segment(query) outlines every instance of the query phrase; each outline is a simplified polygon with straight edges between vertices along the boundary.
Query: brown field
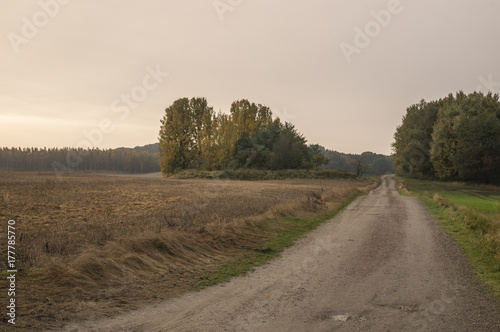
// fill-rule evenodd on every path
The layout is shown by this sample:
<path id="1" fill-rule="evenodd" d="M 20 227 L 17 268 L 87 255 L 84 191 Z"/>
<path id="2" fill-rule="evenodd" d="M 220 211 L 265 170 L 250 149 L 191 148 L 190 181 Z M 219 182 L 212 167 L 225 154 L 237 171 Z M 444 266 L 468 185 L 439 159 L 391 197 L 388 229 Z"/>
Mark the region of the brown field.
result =
<path id="1" fill-rule="evenodd" d="M 285 180 L 265 181 L 181 180 L 161 178 L 71 174 L 59 181 L 53 173 L 0 173 L 0 237 L 5 238 L 8 219 L 16 220 L 16 248 L 18 276 L 16 296 L 17 306 L 17 325 L 26 329 L 60 327 L 69 321 L 109 316 L 173 296 L 190 289 L 205 276 L 217 272 L 225 263 L 241 259 L 255 253 L 255 249 L 261 248 L 277 229 L 286 229 L 286 217 L 309 218 L 330 213 L 360 193 L 373 187 L 373 182 L 368 180 Z M 7 305 L 6 291 L 0 294 L 0 304 Z M 7 271 L 6 260 L 2 258 L 0 265 L 3 271 Z M 2 257 L 6 257 L 6 246 L 2 245 Z"/>

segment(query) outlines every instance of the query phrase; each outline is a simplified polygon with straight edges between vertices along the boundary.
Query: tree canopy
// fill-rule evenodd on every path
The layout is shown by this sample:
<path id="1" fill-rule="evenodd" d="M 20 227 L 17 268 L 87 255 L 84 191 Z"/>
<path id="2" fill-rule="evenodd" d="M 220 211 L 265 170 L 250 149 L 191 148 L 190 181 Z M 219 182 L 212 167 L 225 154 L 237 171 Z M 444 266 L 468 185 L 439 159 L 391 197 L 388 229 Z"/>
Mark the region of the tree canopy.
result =
<path id="1" fill-rule="evenodd" d="M 159 137 L 161 168 L 163 173 L 169 175 L 178 170 L 190 168 L 208 170 L 218 170 L 227 168 L 291 169 L 316 167 L 326 162 L 316 146 L 308 146 L 306 140 L 290 122 L 282 123 L 279 118 L 273 119 L 272 112 L 269 107 L 259 104 L 252 103 L 245 99 L 233 102 L 229 114 L 215 113 L 204 98 L 183 98 L 177 100 L 165 110 L 165 114 L 161 122 Z"/>
<path id="2" fill-rule="evenodd" d="M 457 180 L 496 183 L 500 182 L 500 107 L 499 96 L 488 93 L 475 92 L 467 95 L 459 91 L 455 96 L 451 94 L 444 98 L 437 101 L 429 102 L 422 101 L 420 104 L 409 107 L 401 125 L 397 129 L 393 146 L 397 174 L 418 178 L 435 178 L 445 180 Z"/>

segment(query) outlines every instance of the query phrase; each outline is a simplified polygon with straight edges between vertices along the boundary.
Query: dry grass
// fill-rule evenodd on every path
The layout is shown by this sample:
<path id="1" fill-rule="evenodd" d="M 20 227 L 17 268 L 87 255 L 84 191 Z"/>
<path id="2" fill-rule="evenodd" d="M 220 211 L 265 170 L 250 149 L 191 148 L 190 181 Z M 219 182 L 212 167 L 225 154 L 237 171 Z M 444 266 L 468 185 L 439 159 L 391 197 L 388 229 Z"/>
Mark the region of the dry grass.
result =
<path id="1" fill-rule="evenodd" d="M 85 175 L 70 175 L 61 182 L 51 173 L 0 173 L 0 220 L 5 220 L 0 226 L 0 236 L 5 237 L 7 220 L 15 218 L 17 229 L 17 268 L 22 270 L 18 284 L 18 324 L 27 328 L 46 328 L 63 324 L 68 321 L 110 315 L 179 294 L 205 275 L 215 272 L 225 263 L 251 254 L 252 250 L 261 246 L 271 234 L 268 230 L 273 227 L 280 227 L 278 217 L 283 215 L 311 216 L 332 211 L 370 185 L 370 181 L 342 180 L 291 180 L 250 182 L 219 180 L 185 180 Z M 6 294 L 1 293 L 0 302 L 6 304 Z M 6 271 L 5 260 L 1 260 L 0 267 Z M 2 257 L 6 257 L 6 248 L 2 246 Z"/>

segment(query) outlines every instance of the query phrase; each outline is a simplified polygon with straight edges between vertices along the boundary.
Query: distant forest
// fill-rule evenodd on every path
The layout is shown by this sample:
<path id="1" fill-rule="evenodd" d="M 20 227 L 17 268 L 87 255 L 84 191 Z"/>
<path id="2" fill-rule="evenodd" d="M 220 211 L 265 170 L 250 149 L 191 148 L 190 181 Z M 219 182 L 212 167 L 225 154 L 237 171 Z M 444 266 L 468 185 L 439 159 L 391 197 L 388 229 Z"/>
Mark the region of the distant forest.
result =
<path id="1" fill-rule="evenodd" d="M 394 174 L 395 170 L 394 165 L 394 160 L 392 156 L 389 156 L 380 154 L 376 154 L 372 152 L 363 152 L 361 155 L 357 154 L 347 154 L 329 150 L 322 148 L 324 156 L 328 159 L 328 164 L 321 167 L 324 169 L 347 170 L 356 174 L 360 171 L 356 168 L 363 167 L 363 175 L 368 176 L 375 176 L 387 174 Z"/>
<path id="2" fill-rule="evenodd" d="M 44 171 L 67 172 L 75 171 L 80 172 L 98 172 L 109 171 L 129 173 L 147 173 L 160 171 L 159 163 L 158 148 L 158 144 L 152 144 L 141 147 L 131 148 L 105 149 L 98 149 L 64 148 L 60 149 L 56 148 L 0 148 L 0 169 L 10 171 Z"/>

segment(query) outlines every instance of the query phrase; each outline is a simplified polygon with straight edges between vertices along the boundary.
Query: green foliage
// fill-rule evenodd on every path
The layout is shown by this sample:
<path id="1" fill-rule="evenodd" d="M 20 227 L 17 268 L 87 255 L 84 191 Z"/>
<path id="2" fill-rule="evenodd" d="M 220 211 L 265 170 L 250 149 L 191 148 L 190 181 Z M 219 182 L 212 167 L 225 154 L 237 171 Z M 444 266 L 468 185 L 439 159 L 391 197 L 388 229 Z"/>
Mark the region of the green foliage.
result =
<path id="1" fill-rule="evenodd" d="M 318 144 L 314 144 L 309 146 L 309 151 L 311 158 L 312 166 L 317 168 L 318 167 L 325 165 L 327 165 L 329 161 L 328 160 L 324 154 L 325 149 Z"/>
<path id="2" fill-rule="evenodd" d="M 301 134 L 297 132 L 293 125 L 289 123 L 286 123 L 273 146 L 270 158 L 270 168 L 275 170 L 282 169 L 289 169 L 310 168 L 312 165 L 311 161 L 312 157 L 306 144 L 306 140 Z"/>
<path id="3" fill-rule="evenodd" d="M 500 104 L 498 95 L 486 94 L 475 92 L 469 95 L 459 92 L 455 96 L 451 94 L 447 97 L 438 101 L 428 103 L 424 101 L 407 109 L 407 113 L 403 118 L 403 123 L 397 129 L 393 146 L 397 174 L 409 177 L 424 179 L 434 177 L 444 180 L 460 180 L 490 183 L 498 183 L 500 179 Z"/>
<path id="4" fill-rule="evenodd" d="M 467 96 L 460 92 L 452 101 L 445 104 L 439 111 L 438 118 L 434 127 L 433 140 L 431 152 L 431 159 L 435 167 L 437 177 L 441 179 L 456 179 L 483 182 L 497 182 L 500 178 L 500 104 L 498 100 L 498 95 L 485 95 L 476 92 Z"/>
<path id="5" fill-rule="evenodd" d="M 296 169 L 301 168 L 304 155 L 301 142 L 295 141 L 293 136 L 288 133 L 282 133 L 278 138 L 273 147 L 273 151 L 270 156 L 270 167 L 275 170 L 288 168 L 291 169 Z"/>
<path id="6" fill-rule="evenodd" d="M 164 117 L 161 121 L 159 140 L 161 163 L 161 169 L 164 174 L 171 175 L 177 171 L 187 169 L 218 170 L 228 168 L 290 169 L 307 168 L 320 165 L 325 162 L 314 148 L 309 148 L 304 137 L 289 123 L 282 124 L 279 119 L 273 120 L 271 110 L 267 107 L 260 104 L 251 103 L 245 99 L 233 102 L 231 106 L 230 114 L 215 114 L 204 98 L 183 98 L 176 101 L 166 109 Z"/>
<path id="7" fill-rule="evenodd" d="M 245 131 L 236 143 L 234 152 L 233 165 L 239 168 L 258 168 L 265 169 L 269 168 L 269 163 L 272 149 L 275 143 L 278 139 L 283 129 L 283 124 L 277 119 L 264 125 L 260 125 L 252 137 L 247 133 Z"/>
<path id="8" fill-rule="evenodd" d="M 242 168 L 279 169 L 289 169 L 308 168 L 312 167 L 312 151 L 307 147 L 305 138 L 299 133 L 292 124 L 288 123 L 282 124 L 278 119 L 259 125 L 252 136 L 244 131 L 241 136 L 236 142 L 233 163 L 237 167 Z"/>
<path id="9" fill-rule="evenodd" d="M 438 110 L 443 100 L 428 103 L 423 100 L 419 103 L 409 107 L 406 114 L 403 118 L 403 124 L 398 127 L 394 136 L 395 140 L 392 146 L 395 152 L 394 160 L 396 171 L 400 175 L 418 178 L 426 178 L 433 175 L 434 171 L 430 158 L 430 145 L 432 138 L 433 127 L 437 117 Z"/>

